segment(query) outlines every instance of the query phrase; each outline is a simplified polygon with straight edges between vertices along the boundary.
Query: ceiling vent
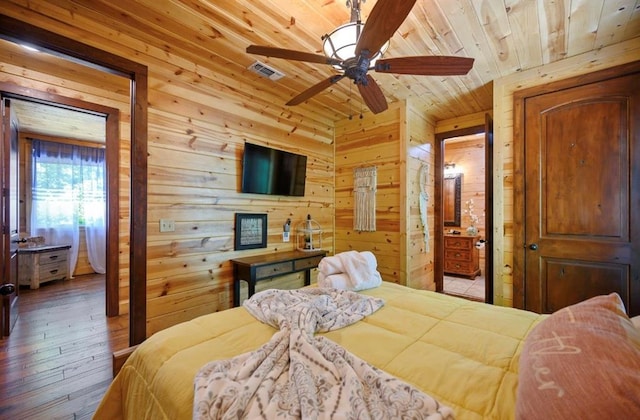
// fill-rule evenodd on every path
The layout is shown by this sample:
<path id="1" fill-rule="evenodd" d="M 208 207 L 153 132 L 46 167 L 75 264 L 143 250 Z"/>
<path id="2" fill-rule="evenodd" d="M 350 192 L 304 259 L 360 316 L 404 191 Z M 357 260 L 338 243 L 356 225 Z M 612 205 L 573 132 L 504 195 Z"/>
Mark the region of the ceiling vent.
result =
<path id="1" fill-rule="evenodd" d="M 275 81 L 280 79 L 284 77 L 284 73 L 281 72 L 259 61 L 256 61 L 248 67 L 248 69 L 262 76 L 270 79 Z"/>

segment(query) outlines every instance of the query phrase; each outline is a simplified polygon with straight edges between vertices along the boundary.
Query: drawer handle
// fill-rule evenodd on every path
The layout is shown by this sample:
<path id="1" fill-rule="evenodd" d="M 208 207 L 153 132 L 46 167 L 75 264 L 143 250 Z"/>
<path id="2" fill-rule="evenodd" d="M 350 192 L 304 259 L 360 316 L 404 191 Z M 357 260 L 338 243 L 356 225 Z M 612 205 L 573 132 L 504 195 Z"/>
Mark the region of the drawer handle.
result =
<path id="1" fill-rule="evenodd" d="M 49 259 L 54 260 L 56 260 L 58 257 L 58 255 L 52 255 L 54 256 L 49 256 Z"/>
<path id="2" fill-rule="evenodd" d="M 53 269 L 55 270 L 51 270 L 50 273 L 51 274 L 56 274 L 58 271 L 58 269 Z"/>
<path id="3" fill-rule="evenodd" d="M 455 243 L 456 246 L 460 246 L 461 244 L 459 241 Z"/>
<path id="4" fill-rule="evenodd" d="M 456 258 L 457 257 L 460 257 L 462 255 L 459 253 L 455 253 Z"/>
<path id="5" fill-rule="evenodd" d="M 462 266 L 460 264 L 456 264 L 456 268 L 460 268 Z"/>

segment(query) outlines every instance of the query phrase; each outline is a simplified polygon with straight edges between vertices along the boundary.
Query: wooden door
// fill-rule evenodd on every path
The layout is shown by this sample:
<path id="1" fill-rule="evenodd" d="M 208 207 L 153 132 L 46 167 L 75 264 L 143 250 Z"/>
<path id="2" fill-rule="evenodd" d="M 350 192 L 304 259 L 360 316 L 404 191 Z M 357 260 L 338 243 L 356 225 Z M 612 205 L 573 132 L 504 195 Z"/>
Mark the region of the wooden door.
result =
<path id="1" fill-rule="evenodd" d="M 18 294 L 17 271 L 18 265 L 17 246 L 19 237 L 18 218 L 18 132 L 16 120 L 11 111 L 9 99 L 2 99 L 2 131 L 3 135 L 2 150 L 2 183 L 2 269 L 1 289 L 3 305 L 2 312 L 2 335 L 9 335 L 11 330 L 17 319 L 18 303 Z"/>
<path id="2" fill-rule="evenodd" d="M 580 85 L 524 98 L 524 308 L 538 312 L 549 313 L 596 295 L 618 292 L 631 315 L 640 313 L 640 78 L 638 73 Z"/>

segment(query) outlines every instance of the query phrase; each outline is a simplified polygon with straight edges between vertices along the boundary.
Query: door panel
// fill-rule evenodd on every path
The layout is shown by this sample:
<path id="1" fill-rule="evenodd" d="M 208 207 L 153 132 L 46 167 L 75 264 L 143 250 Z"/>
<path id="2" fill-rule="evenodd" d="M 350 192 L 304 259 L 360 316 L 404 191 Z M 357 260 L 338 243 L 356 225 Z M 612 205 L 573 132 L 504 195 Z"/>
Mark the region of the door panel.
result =
<path id="1" fill-rule="evenodd" d="M 3 335 L 9 335 L 17 319 L 18 314 L 19 290 L 17 279 L 18 262 L 17 247 L 19 237 L 18 216 L 18 130 L 16 120 L 12 112 L 9 99 L 3 98 L 2 103 L 2 130 L 3 134 L 2 155 L 2 225 L 2 285 L 11 284 L 13 292 L 2 296 L 3 304 L 2 329 Z M 4 290 L 12 290 L 5 287 Z"/>
<path id="2" fill-rule="evenodd" d="M 640 249 L 640 239 L 631 234 L 632 225 L 639 222 L 637 209 L 631 210 L 631 204 L 640 198 L 640 185 L 633 178 L 633 165 L 639 165 L 640 138 L 636 124 L 640 121 L 640 91 L 637 74 L 608 80 L 526 98 L 525 103 L 525 271 L 525 309 L 548 313 L 596 295 L 617 292 L 622 298 L 629 312 L 640 312 L 639 291 L 639 263 L 637 256 Z"/>

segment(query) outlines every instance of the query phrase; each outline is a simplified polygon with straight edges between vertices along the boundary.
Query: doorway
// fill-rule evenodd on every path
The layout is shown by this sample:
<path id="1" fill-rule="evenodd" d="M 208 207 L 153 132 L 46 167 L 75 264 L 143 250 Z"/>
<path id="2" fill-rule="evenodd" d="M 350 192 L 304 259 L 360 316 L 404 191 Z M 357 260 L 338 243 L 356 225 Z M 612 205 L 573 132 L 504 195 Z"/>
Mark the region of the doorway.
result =
<path id="1" fill-rule="evenodd" d="M 14 103 L 13 110 L 23 110 L 23 128 L 36 127 L 26 131 L 40 131 L 29 135 L 36 135 L 41 138 L 54 139 L 56 130 L 51 128 L 46 132 L 47 121 L 44 116 L 56 114 L 56 127 L 64 129 L 64 123 L 59 121 L 66 112 L 72 120 L 71 124 L 77 124 L 79 120 L 71 117 L 72 113 L 88 114 L 102 120 L 102 136 L 106 148 L 105 159 L 105 175 L 106 201 L 114 206 L 106 205 L 105 223 L 106 235 L 105 285 L 106 291 L 105 312 L 108 317 L 118 315 L 119 296 L 118 287 L 117 253 L 119 240 L 118 233 L 118 204 L 119 200 L 118 183 L 119 137 L 118 133 L 119 113 L 117 109 L 107 107 L 57 95 L 36 91 L 2 83 L 0 87 L 0 91 L 3 101 Z M 17 219 L 22 221 L 21 236 L 25 236 L 24 227 L 26 223 L 24 212 L 25 206 L 29 204 L 30 200 L 21 200 L 25 202 L 17 208 Z M 18 179 L 17 184 L 24 190 L 30 188 Z M 18 131 L 20 131 L 20 112 L 17 111 Z M 25 111 L 35 109 L 39 111 L 29 113 Z M 23 133 L 18 136 L 25 138 L 27 134 Z"/>
<path id="2" fill-rule="evenodd" d="M 470 299 L 489 303 L 493 303 L 493 251 L 492 247 L 493 225 L 493 128 L 491 118 L 487 114 L 485 124 L 458 130 L 436 134 L 435 151 L 436 166 L 435 175 L 435 193 L 438 198 L 435 203 L 435 251 L 434 274 L 437 291 L 460 296 Z"/>
<path id="3" fill-rule="evenodd" d="M 14 42 L 23 42 L 71 62 L 79 63 L 106 73 L 125 77 L 129 82 L 129 89 L 131 124 L 130 184 L 128 190 L 130 195 L 129 210 L 129 264 L 126 282 L 129 287 L 130 346 L 138 344 L 146 338 L 146 265 L 147 147 L 147 138 L 148 72 L 147 67 L 123 57 L 118 56 L 10 17 L 0 14 L 0 38 Z M 120 270 L 121 266 L 118 260 L 119 248 L 107 250 L 108 256 L 116 259 L 112 266 Z M 108 208 L 113 205 L 109 201 Z M 115 313 L 119 312 L 116 306 Z"/>
<path id="4" fill-rule="evenodd" d="M 473 300 L 485 302 L 486 251 L 485 246 L 486 240 L 485 159 L 485 133 L 480 133 L 443 139 L 444 166 L 443 171 L 444 247 L 444 263 L 443 292 Z"/>

